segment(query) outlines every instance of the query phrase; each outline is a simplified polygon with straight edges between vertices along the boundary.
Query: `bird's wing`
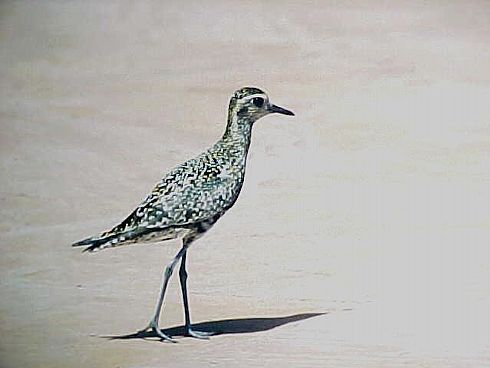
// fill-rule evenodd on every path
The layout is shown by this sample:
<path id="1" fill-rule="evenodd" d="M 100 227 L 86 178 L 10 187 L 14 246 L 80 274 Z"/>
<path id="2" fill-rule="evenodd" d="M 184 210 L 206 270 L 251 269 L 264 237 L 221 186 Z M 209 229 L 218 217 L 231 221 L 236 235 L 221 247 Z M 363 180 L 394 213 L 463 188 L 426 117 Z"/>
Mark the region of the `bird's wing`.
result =
<path id="1" fill-rule="evenodd" d="M 103 237 L 146 229 L 162 229 L 170 227 L 184 227 L 190 224 L 200 222 L 221 214 L 233 205 L 240 191 L 243 180 L 243 172 L 228 165 L 212 165 L 198 158 L 187 162 L 177 167 L 164 177 L 155 187 L 148 197 L 122 222 L 110 230 L 102 234 Z"/>

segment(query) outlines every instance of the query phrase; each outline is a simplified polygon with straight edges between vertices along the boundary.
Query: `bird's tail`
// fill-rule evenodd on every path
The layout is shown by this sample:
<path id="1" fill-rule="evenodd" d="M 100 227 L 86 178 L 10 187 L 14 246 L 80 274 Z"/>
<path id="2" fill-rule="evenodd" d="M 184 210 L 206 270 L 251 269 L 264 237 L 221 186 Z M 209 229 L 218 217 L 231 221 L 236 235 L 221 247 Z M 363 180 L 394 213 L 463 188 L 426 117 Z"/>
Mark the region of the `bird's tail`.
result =
<path id="1" fill-rule="evenodd" d="M 92 252 L 100 250 L 108 247 L 115 246 L 114 241 L 117 243 L 118 239 L 116 235 L 104 236 L 103 234 L 100 236 L 90 237 L 72 244 L 73 248 L 74 247 L 88 246 L 82 252 Z"/>
<path id="2" fill-rule="evenodd" d="M 87 246 L 82 252 L 93 252 L 108 248 L 135 243 L 139 239 L 144 242 L 145 240 L 140 238 L 160 230 L 159 228 L 152 229 L 142 228 L 134 228 L 124 231 L 116 232 L 121 228 L 118 226 L 97 236 L 87 238 L 71 245 L 75 247 Z M 171 235 L 168 239 L 174 238 L 174 232 L 170 231 Z M 150 236 L 148 239 L 150 240 L 155 238 Z"/>
<path id="3" fill-rule="evenodd" d="M 134 243 L 134 238 L 147 230 L 145 229 L 139 229 L 133 225 L 137 216 L 137 208 L 124 220 L 119 224 L 97 236 L 90 237 L 75 243 L 71 245 L 74 247 L 88 246 L 82 252 L 93 252 L 108 248 L 130 243 Z"/>

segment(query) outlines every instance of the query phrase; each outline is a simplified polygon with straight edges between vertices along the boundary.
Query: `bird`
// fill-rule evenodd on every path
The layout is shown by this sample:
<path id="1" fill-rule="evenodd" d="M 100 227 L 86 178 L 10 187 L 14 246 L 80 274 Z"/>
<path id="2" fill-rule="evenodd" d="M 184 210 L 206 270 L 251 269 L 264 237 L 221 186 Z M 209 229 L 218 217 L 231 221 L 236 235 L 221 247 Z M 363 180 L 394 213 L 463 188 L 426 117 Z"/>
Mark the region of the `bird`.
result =
<path id="1" fill-rule="evenodd" d="M 176 266 L 180 260 L 179 277 L 183 300 L 185 322 L 184 331 L 185 336 L 206 339 L 213 333 L 193 329 L 191 322 L 187 290 L 187 277 L 186 264 L 187 252 L 191 244 L 206 233 L 236 202 L 243 185 L 253 126 L 256 121 L 269 114 L 275 113 L 294 116 L 293 112 L 271 103 L 267 94 L 257 87 L 244 87 L 234 92 L 229 102 L 227 124 L 223 136 L 210 148 L 196 157 L 186 161 L 173 169 L 160 180 L 148 196 L 121 222 L 109 230 L 72 244 L 75 247 L 85 246 L 84 252 L 93 252 L 133 243 L 157 242 L 179 238 L 182 242 L 182 247 L 164 270 L 162 283 L 154 314 L 148 326 L 140 332 L 153 331 L 162 341 L 177 342 L 159 328 L 160 315 L 168 283 Z"/>

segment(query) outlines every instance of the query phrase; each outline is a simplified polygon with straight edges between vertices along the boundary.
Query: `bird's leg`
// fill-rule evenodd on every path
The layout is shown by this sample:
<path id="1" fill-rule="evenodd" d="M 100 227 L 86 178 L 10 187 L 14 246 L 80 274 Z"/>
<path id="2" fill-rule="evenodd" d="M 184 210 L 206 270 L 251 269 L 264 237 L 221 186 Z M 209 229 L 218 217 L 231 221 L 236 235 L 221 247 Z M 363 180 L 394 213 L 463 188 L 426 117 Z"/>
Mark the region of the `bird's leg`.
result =
<path id="1" fill-rule="evenodd" d="M 203 339 L 208 339 L 212 333 L 200 331 L 196 331 L 192 329 L 190 315 L 187 290 L 187 279 L 188 275 L 186 269 L 186 257 L 187 253 L 185 251 L 182 256 L 179 274 L 180 281 L 183 299 L 184 310 L 185 318 L 185 335 L 193 337 Z"/>
<path id="2" fill-rule="evenodd" d="M 149 326 L 143 331 L 150 329 L 152 330 L 163 340 L 171 342 L 177 342 L 162 332 L 159 327 L 159 322 L 161 310 L 163 303 L 165 294 L 168 284 L 170 278 L 177 263 L 180 259 L 186 252 L 188 245 L 184 244 L 182 248 L 168 265 L 165 269 L 163 276 L 163 280 L 161 289 L 154 316 L 150 322 Z"/>

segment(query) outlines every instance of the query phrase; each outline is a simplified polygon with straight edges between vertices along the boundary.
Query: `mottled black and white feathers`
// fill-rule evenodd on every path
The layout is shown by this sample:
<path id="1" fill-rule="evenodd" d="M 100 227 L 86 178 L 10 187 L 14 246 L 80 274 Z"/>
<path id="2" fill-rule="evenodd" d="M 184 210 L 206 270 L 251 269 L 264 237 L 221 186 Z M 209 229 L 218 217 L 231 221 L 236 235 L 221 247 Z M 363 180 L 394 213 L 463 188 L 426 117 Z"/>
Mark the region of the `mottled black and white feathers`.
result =
<path id="1" fill-rule="evenodd" d="M 130 243 L 167 240 L 181 236 L 196 237 L 208 230 L 236 201 L 243 184 L 247 155 L 250 143 L 252 126 L 255 121 L 269 113 L 275 112 L 292 115 L 289 111 L 270 104 L 267 95 L 259 89 L 246 87 L 236 91 L 230 101 L 227 126 L 223 137 L 209 149 L 197 157 L 187 161 L 166 174 L 148 196 L 128 217 L 115 227 L 96 236 L 77 242 L 72 246 L 87 246 L 86 251 L 94 251 Z"/>

